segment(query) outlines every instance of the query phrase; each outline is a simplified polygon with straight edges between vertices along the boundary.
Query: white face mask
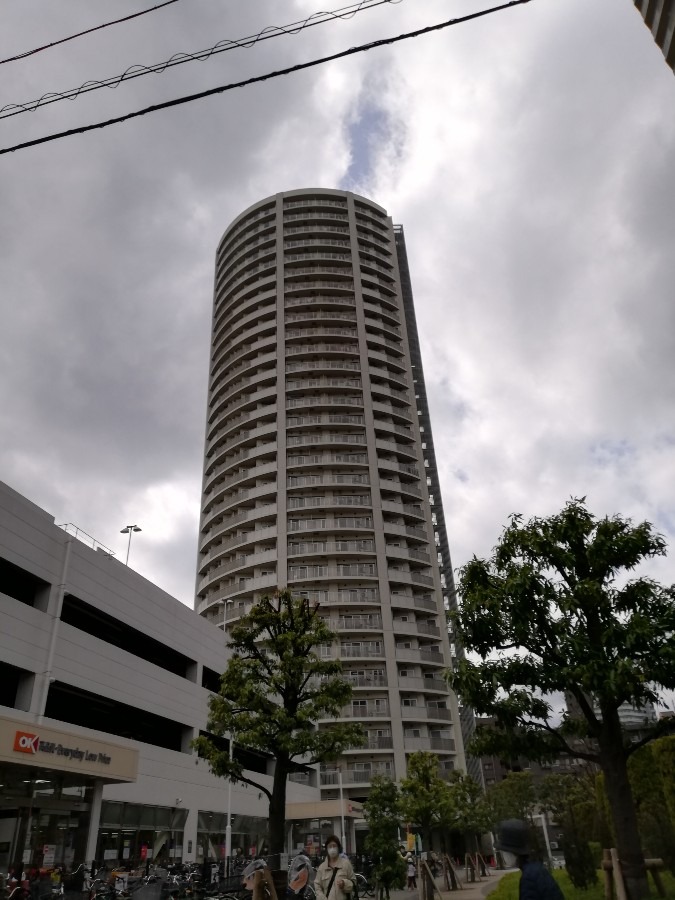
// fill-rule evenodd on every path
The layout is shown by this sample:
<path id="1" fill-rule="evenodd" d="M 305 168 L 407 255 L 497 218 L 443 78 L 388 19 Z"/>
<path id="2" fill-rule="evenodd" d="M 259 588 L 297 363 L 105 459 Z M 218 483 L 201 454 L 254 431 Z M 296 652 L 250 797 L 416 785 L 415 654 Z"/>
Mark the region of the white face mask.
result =
<path id="1" fill-rule="evenodd" d="M 505 867 L 510 868 L 516 867 L 517 865 L 518 858 L 516 854 L 508 851 L 501 851 Z"/>
<path id="2" fill-rule="evenodd" d="M 334 845 L 330 845 L 327 849 L 328 855 L 329 857 L 335 859 L 338 855 L 338 848 Z"/>

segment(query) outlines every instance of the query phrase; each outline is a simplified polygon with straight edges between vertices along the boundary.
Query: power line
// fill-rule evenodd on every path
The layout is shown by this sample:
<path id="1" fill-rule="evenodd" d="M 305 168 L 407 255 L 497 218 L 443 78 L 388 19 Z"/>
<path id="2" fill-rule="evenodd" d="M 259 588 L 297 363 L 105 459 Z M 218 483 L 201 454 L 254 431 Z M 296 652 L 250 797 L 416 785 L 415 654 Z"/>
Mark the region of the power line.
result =
<path id="1" fill-rule="evenodd" d="M 184 104 L 210 96 L 318 66 L 333 61 L 383 46 L 392 45 L 399 42 L 437 31 L 494 13 L 530 2 L 532 0 L 511 0 L 504 4 L 392 37 L 378 40 L 359 45 L 340 52 L 271 72 L 157 104 L 109 120 L 72 129 L 35 139 L 6 148 L 0 149 L 1 155 L 78 134 L 100 129 L 161 110 Z"/>
<path id="2" fill-rule="evenodd" d="M 106 87 L 115 89 L 124 81 L 128 81 L 152 73 L 162 73 L 168 68 L 188 62 L 206 60 L 217 54 L 239 48 L 250 49 L 260 42 L 284 35 L 296 35 L 310 27 L 338 19 L 343 20 L 351 19 L 359 12 L 385 4 L 398 4 L 403 0 L 360 0 L 362 1 L 333 11 L 314 13 L 305 19 L 282 26 L 268 26 L 257 33 L 243 38 L 221 40 L 211 48 L 193 53 L 177 53 L 167 61 L 146 66 L 135 65 L 128 68 L 123 74 L 96 81 L 88 81 L 79 87 L 62 92 L 45 94 L 39 99 L 20 104 L 7 104 L 0 109 L 0 119 L 12 117 L 65 99 L 74 100 L 82 94 Z"/>
<path id="3" fill-rule="evenodd" d="M 112 25 L 127 21 L 154 11 L 179 1 L 177 0 L 165 0 L 165 1 L 151 8 L 114 20 L 99 25 L 39 47 L 2 60 L 0 60 L 0 65 L 25 58 L 50 48 L 73 40 L 84 35 L 103 29 Z"/>

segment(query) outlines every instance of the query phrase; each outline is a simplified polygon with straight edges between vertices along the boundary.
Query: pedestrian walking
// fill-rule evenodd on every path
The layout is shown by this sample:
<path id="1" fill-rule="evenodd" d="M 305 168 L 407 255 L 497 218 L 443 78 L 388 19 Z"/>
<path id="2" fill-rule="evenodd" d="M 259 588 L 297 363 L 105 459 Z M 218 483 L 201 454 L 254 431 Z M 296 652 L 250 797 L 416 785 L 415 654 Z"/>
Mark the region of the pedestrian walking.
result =
<path id="1" fill-rule="evenodd" d="M 519 886 L 519 900 L 566 900 L 558 884 L 541 862 L 531 858 L 531 846 L 528 826 L 524 821 L 516 819 L 502 821 L 498 826 L 495 848 L 501 852 L 506 865 L 517 866 L 522 871 Z"/>
<path id="2" fill-rule="evenodd" d="M 409 891 L 417 889 L 417 871 L 415 861 L 411 855 L 408 855 L 406 859 L 407 871 L 407 888 Z"/>
<path id="3" fill-rule="evenodd" d="M 317 870 L 314 885 L 317 900 L 347 900 L 347 896 L 352 893 L 354 881 L 354 874 L 352 866 L 348 858 L 340 855 L 343 849 L 340 841 L 335 835 L 331 835 L 325 842 L 326 857 Z"/>

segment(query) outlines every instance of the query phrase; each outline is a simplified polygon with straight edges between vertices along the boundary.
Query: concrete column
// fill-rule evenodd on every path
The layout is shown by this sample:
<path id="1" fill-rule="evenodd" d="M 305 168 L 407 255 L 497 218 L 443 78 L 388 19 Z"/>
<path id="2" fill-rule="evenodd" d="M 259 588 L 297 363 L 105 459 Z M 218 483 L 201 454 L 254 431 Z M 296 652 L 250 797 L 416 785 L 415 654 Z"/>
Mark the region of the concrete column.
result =
<path id="1" fill-rule="evenodd" d="M 94 784 L 91 803 L 89 827 L 85 855 L 85 862 L 90 865 L 95 860 L 100 822 L 102 802 L 103 782 L 96 780 Z"/>

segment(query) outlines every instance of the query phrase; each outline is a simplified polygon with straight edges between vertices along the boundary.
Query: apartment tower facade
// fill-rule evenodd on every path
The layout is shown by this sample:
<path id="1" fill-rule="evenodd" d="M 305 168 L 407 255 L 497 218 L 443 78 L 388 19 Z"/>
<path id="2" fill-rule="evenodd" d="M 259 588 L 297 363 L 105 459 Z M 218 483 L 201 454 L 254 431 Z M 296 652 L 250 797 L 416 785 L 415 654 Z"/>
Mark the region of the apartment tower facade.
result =
<path id="1" fill-rule="evenodd" d="M 353 699 L 343 716 L 364 723 L 368 736 L 364 747 L 347 752 L 337 765 L 318 774 L 324 799 L 336 798 L 340 781 L 346 797 L 363 798 L 373 775 L 405 776 L 407 754 L 422 749 L 438 754 L 440 772 L 466 767 L 457 701 L 442 677 L 452 660 L 445 613 L 449 587 L 440 574 L 444 551 L 430 492 L 429 460 L 420 426 L 409 328 L 412 294 L 405 300 L 399 263 L 405 250 L 402 233 L 379 205 L 349 192 L 314 189 L 277 194 L 248 208 L 228 227 L 217 250 L 196 604 L 198 613 L 226 629 L 260 597 L 283 586 L 318 603 L 338 639 L 320 652 L 341 660 L 345 677 L 354 687 Z M 412 353 L 419 353 L 415 334 Z"/>

